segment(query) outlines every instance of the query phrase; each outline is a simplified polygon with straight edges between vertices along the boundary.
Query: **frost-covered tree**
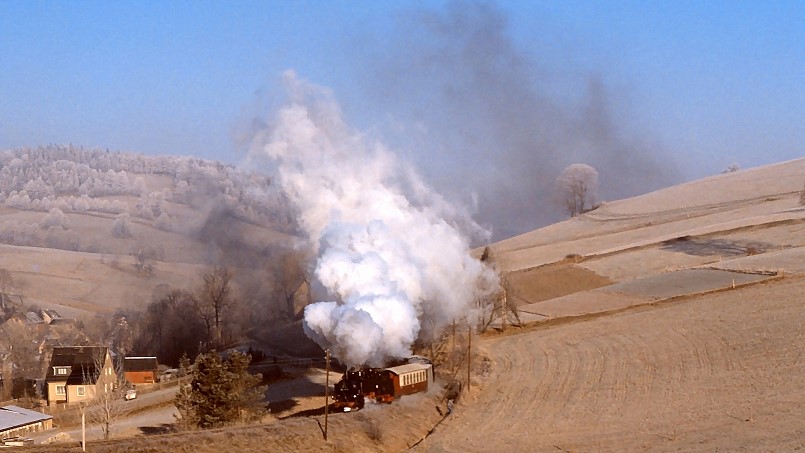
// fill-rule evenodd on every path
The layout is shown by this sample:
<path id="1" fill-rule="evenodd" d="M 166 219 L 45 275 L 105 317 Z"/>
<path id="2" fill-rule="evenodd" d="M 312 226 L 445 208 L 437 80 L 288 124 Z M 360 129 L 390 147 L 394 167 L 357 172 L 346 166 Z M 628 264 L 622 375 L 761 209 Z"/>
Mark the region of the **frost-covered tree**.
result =
<path id="1" fill-rule="evenodd" d="M 174 227 L 174 224 L 170 217 L 167 213 L 163 211 L 155 221 L 154 224 L 158 229 L 165 231 L 173 231 Z"/>
<path id="2" fill-rule="evenodd" d="M 74 200 L 73 205 L 73 210 L 78 213 L 86 213 L 90 208 L 90 198 L 86 195 L 82 195 L 82 196 Z"/>
<path id="3" fill-rule="evenodd" d="M 69 223 L 67 218 L 63 211 L 57 208 L 52 208 L 45 217 L 43 221 L 40 225 L 42 229 L 48 229 L 52 227 L 67 230 L 69 227 Z"/>
<path id="4" fill-rule="evenodd" d="M 131 222 L 129 214 L 123 213 L 117 216 L 114 221 L 112 227 L 112 232 L 113 236 L 120 238 L 131 237 Z"/>
<path id="5" fill-rule="evenodd" d="M 176 184 L 174 189 L 172 193 L 172 201 L 179 203 L 186 203 L 189 201 L 190 193 L 190 187 L 188 182 L 183 180 L 179 180 Z"/>
<path id="6" fill-rule="evenodd" d="M 6 200 L 6 205 L 9 207 L 19 209 L 30 209 L 31 205 L 31 201 L 26 191 L 24 190 L 18 193 L 15 191 L 10 194 Z"/>
<path id="7" fill-rule="evenodd" d="M 589 210 L 593 206 L 597 198 L 598 184 L 598 172 L 591 166 L 584 164 L 572 164 L 565 168 L 556 180 L 556 187 L 559 199 L 567 213 L 572 217 L 576 216 Z"/>
<path id="8" fill-rule="evenodd" d="M 136 193 L 137 195 L 141 195 L 146 192 L 147 188 L 144 179 L 139 176 L 134 178 L 133 189 Z"/>
<path id="9" fill-rule="evenodd" d="M 127 200 L 105 198 L 132 196 L 149 200 L 132 213 L 144 218 L 157 218 L 174 202 L 207 209 L 210 203 L 226 206 L 237 219 L 290 232 L 293 228 L 293 214 L 280 187 L 273 185 L 269 176 L 242 171 L 230 165 L 191 157 L 165 156 L 148 156 L 131 153 L 119 153 L 98 149 L 86 149 L 69 145 L 46 145 L 41 147 L 0 150 L 0 203 L 16 209 L 48 211 L 56 207 L 64 212 L 84 214 L 94 212 L 118 214 L 128 211 Z M 183 223 L 185 219 L 180 214 L 188 210 L 176 210 L 175 222 Z M 148 175 L 161 175 L 154 179 Z"/>
<path id="10" fill-rule="evenodd" d="M 23 189 L 27 192 L 31 200 L 41 199 L 47 196 L 52 196 L 54 193 L 52 187 L 43 180 L 42 176 L 39 176 L 35 179 L 30 181 L 23 186 Z"/>

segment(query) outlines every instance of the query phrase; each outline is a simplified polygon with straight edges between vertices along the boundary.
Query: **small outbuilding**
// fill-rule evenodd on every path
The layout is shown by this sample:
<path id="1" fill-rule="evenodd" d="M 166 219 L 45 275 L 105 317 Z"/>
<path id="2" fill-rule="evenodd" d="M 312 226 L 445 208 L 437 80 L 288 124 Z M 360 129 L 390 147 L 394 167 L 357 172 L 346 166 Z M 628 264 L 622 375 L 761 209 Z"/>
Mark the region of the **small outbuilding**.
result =
<path id="1" fill-rule="evenodd" d="M 24 435 L 30 433 L 48 430 L 53 427 L 52 416 L 31 410 L 22 408 L 17 406 L 9 405 L 0 407 L 0 440 Z"/>
<path id="2" fill-rule="evenodd" d="M 124 357 L 124 369 L 125 379 L 129 382 L 136 385 L 147 384 L 152 384 L 156 383 L 159 370 L 158 362 L 156 357 Z"/>

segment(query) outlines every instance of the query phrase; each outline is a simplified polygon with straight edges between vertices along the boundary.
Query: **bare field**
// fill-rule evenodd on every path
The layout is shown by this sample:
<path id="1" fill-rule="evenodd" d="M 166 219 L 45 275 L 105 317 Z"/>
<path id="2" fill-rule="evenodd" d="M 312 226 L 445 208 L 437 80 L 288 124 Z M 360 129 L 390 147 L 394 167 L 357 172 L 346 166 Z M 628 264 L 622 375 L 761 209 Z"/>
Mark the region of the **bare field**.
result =
<path id="1" fill-rule="evenodd" d="M 521 314 L 528 313 L 542 316 L 546 318 L 554 318 L 571 317 L 618 310 L 636 305 L 651 303 L 651 299 L 634 295 L 620 294 L 615 294 L 604 291 L 605 287 L 590 291 L 584 291 L 545 301 L 518 307 Z"/>
<path id="2" fill-rule="evenodd" d="M 24 295 L 25 304 L 36 304 L 45 308 L 56 308 L 63 316 L 78 316 L 94 313 L 110 313 L 119 308 L 136 308 L 147 303 L 154 288 L 161 284 L 168 284 L 175 288 L 191 287 L 205 267 L 191 264 L 155 262 L 156 272 L 148 278 L 136 272 L 133 257 L 38 248 L 0 245 L 0 267 L 8 270 Z"/>
<path id="3" fill-rule="evenodd" d="M 773 277 L 768 275 L 717 269 L 686 269 L 629 280 L 587 291 L 580 291 L 560 297 L 520 306 L 518 310 L 522 313 L 537 315 L 546 318 L 572 317 L 620 310 L 630 307 L 673 298 L 723 290 L 730 290 L 741 286 L 760 282 Z"/>
<path id="4" fill-rule="evenodd" d="M 692 255 L 676 251 L 664 249 L 660 246 L 653 246 L 632 250 L 625 253 L 618 253 L 584 260 L 578 265 L 617 282 L 647 277 L 667 272 L 718 262 L 718 257 Z"/>
<path id="5" fill-rule="evenodd" d="M 507 270 L 516 271 L 539 265 L 560 261 L 569 254 L 578 254 L 586 257 L 613 254 L 649 246 L 681 237 L 710 235 L 726 231 L 758 227 L 801 220 L 805 216 L 805 212 L 788 212 L 766 211 L 766 206 L 759 205 L 751 207 L 758 213 L 749 213 L 746 209 L 732 210 L 711 215 L 658 224 L 650 220 L 639 223 L 632 222 L 632 228 L 610 234 L 560 241 L 550 244 L 523 248 L 498 254 L 499 260 Z M 565 222 L 583 222 L 583 219 L 574 218 Z"/>
<path id="6" fill-rule="evenodd" d="M 508 296 L 518 304 L 528 304 L 551 299 L 586 290 L 598 288 L 612 283 L 609 279 L 602 277 L 587 269 L 571 264 L 562 263 L 554 265 L 545 266 L 509 274 L 507 278 L 512 291 Z"/>
<path id="7" fill-rule="evenodd" d="M 805 273 L 805 247 L 794 248 L 757 255 L 749 256 L 720 262 L 713 266 L 720 269 L 735 270 L 740 271 L 769 272 L 796 273 L 800 274 Z"/>
<path id="8" fill-rule="evenodd" d="M 789 451 L 805 447 L 805 341 L 804 278 L 792 278 L 670 303 L 659 307 L 640 307 L 624 313 L 492 339 L 483 345 L 493 363 L 492 372 L 472 401 L 465 401 L 417 451 L 757 451 Z"/>
<path id="9" fill-rule="evenodd" d="M 620 283 L 606 287 L 602 291 L 613 293 L 622 293 L 644 298 L 658 300 L 698 293 L 714 291 L 757 282 L 767 279 L 768 275 L 742 273 L 712 269 L 687 269 L 678 271 L 665 273 L 655 276 Z"/>

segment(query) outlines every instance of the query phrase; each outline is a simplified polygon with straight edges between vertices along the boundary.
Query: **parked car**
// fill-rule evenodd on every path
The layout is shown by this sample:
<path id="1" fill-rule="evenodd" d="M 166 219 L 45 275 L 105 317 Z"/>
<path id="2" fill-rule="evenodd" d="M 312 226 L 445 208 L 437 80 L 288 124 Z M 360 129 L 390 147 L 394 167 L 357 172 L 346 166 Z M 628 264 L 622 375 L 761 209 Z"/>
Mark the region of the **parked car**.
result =
<path id="1" fill-rule="evenodd" d="M 127 390 L 124 397 L 125 400 L 132 400 L 136 398 L 137 397 L 137 393 L 136 389 L 129 389 L 131 390 Z"/>

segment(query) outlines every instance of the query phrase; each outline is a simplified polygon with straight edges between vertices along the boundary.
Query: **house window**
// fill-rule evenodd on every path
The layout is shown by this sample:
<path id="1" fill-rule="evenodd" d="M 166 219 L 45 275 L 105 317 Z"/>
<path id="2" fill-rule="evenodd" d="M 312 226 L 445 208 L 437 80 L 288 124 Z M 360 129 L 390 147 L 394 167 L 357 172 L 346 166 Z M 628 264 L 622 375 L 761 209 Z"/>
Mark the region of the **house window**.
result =
<path id="1" fill-rule="evenodd" d="M 85 396 L 85 387 L 83 386 L 78 386 L 77 389 L 77 395 L 80 396 Z"/>
<path id="2" fill-rule="evenodd" d="M 64 395 L 66 394 L 65 385 L 57 385 L 56 388 L 56 394 L 59 395 Z"/>
<path id="3" fill-rule="evenodd" d="M 67 367 L 54 367 L 54 374 L 57 375 L 67 375 L 68 373 L 69 368 Z"/>

